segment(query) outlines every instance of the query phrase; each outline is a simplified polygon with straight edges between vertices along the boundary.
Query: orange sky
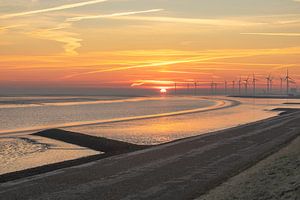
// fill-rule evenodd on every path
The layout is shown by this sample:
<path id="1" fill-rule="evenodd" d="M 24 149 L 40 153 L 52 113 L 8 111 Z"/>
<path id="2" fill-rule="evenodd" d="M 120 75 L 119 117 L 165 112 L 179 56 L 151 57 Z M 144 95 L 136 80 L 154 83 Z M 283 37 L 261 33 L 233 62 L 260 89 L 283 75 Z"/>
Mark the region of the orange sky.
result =
<path id="1" fill-rule="evenodd" d="M 179 0 L 138 0 L 119 0 L 67 1 L 11 0 L 13 1 L 0 1 L 0 73 L 0 84 L 5 85 L 48 87 L 133 87 L 137 88 L 148 87 L 171 87 L 175 82 L 180 83 L 197 81 L 206 88 L 212 80 L 222 83 L 226 80 L 230 81 L 237 80 L 241 77 L 245 79 L 255 73 L 261 86 L 264 87 L 266 76 L 272 73 L 278 86 L 280 76 L 285 76 L 286 67 L 290 69 L 292 78 L 300 82 L 300 17 L 297 13 L 300 7 L 300 2 L 293 0 L 267 0 L 262 2 L 258 0 L 242 0 L 237 5 L 237 0 L 219 1 L 203 1 L 193 0 L 186 2 Z"/>

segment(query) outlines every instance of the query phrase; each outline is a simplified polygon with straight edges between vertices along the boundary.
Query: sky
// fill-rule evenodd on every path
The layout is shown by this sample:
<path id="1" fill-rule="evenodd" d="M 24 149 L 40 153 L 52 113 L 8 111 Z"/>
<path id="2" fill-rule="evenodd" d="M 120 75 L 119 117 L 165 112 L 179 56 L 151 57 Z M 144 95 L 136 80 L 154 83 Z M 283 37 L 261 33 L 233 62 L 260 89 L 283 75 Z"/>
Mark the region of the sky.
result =
<path id="1" fill-rule="evenodd" d="M 186 82 L 197 81 L 201 87 L 208 87 L 211 81 L 222 83 L 226 80 L 230 82 L 251 77 L 254 72 L 258 80 L 258 86 L 265 87 L 265 77 L 271 74 L 274 78 L 274 83 L 278 86 L 280 78 L 284 76 L 288 67 L 292 77 L 296 82 L 300 82 L 300 0 L 140 0 L 0 0 L 0 87 L 5 88 L 15 87 L 21 90 L 26 87 L 35 88 L 131 88 L 172 88 L 175 82 L 184 86 Z"/>

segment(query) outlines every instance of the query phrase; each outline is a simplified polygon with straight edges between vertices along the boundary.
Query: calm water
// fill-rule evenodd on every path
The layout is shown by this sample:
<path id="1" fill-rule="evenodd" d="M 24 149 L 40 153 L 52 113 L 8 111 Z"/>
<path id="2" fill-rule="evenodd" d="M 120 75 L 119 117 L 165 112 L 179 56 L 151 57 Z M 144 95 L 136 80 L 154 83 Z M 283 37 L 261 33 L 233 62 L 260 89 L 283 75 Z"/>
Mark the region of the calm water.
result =
<path id="1" fill-rule="evenodd" d="M 241 105 L 204 112 L 181 115 L 159 118 L 141 120 L 135 121 L 128 121 L 115 124 L 104 124 L 71 128 L 69 130 L 81 132 L 92 135 L 106 137 L 139 144 L 159 144 L 191 136 L 193 136 L 240 125 L 264 119 L 278 115 L 278 112 L 271 111 L 275 108 L 288 108 L 286 107 L 300 108 L 300 105 L 285 105 L 282 103 L 291 102 L 295 102 L 300 103 L 300 100 L 270 99 L 249 99 L 225 98 L 228 99 L 240 101 Z M 214 97 L 217 99 L 224 99 L 224 97 Z"/>
<path id="2" fill-rule="evenodd" d="M 199 98 L 184 97 L 180 98 L 154 97 L 132 98 L 102 97 L 26 97 L 12 98 L 0 98 L 0 134 L 12 133 L 20 131 L 24 131 L 68 126 L 89 124 L 106 121 L 113 121 L 119 119 L 133 118 L 174 112 L 190 110 L 214 106 L 216 102 Z"/>
<path id="3" fill-rule="evenodd" d="M 18 98 L 0 98 L 0 135 L 4 136 L 19 132 L 26 132 L 30 133 L 39 130 L 58 127 L 87 134 L 106 137 L 130 142 L 140 144 L 155 144 L 162 143 L 182 138 L 201 134 L 263 119 L 279 114 L 271 110 L 278 107 L 300 107 L 296 105 L 283 105 L 287 100 L 265 99 L 233 99 L 221 97 L 214 97 L 214 99 L 207 99 L 199 97 L 144 97 L 132 98 L 110 97 L 20 97 Z M 230 107 L 231 100 L 236 100 L 241 102 L 241 104 Z M 212 110 L 223 106 L 222 101 L 228 108 Z M 291 102 L 300 102 L 299 100 L 289 100 Z M 204 110 L 210 110 L 209 112 L 200 112 Z"/>
<path id="4" fill-rule="evenodd" d="M 270 110 L 279 107 L 299 107 L 299 105 L 283 105 L 287 100 L 256 99 L 233 99 L 222 97 L 215 97 L 211 99 L 196 97 L 151 97 L 135 98 L 113 97 L 18 97 L 10 98 L 0 97 L 0 174 L 26 169 L 43 165 L 100 153 L 76 146 L 71 147 L 65 143 L 40 137 L 27 135 L 38 130 L 60 127 L 68 130 L 125 141 L 138 144 L 159 144 L 183 138 L 202 134 L 255 121 L 277 115 L 278 113 Z M 290 101 L 300 103 L 298 99 Z M 236 104 L 237 100 L 241 104 Z"/>

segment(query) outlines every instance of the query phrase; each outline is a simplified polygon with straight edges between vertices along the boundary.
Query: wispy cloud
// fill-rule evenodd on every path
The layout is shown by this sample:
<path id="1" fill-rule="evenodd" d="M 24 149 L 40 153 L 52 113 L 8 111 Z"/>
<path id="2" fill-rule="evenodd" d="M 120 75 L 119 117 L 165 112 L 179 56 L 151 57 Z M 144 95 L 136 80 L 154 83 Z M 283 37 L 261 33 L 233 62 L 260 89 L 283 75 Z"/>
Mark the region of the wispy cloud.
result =
<path id="1" fill-rule="evenodd" d="M 300 33 L 239 33 L 242 35 L 250 35 L 265 36 L 278 36 L 293 37 L 299 37 L 300 35 Z"/>
<path id="2" fill-rule="evenodd" d="M 13 25 L 0 27 L 0 32 L 2 32 L 12 29 L 20 27 L 25 26 L 24 24 L 19 24 L 21 25 Z"/>
<path id="3" fill-rule="evenodd" d="M 128 20 L 143 21 L 157 22 L 176 23 L 195 24 L 199 25 L 216 26 L 253 26 L 266 24 L 263 22 L 254 22 L 238 20 L 224 19 L 211 19 L 191 18 L 187 18 L 167 17 L 151 17 L 137 16 L 135 17 L 127 17 L 117 18 L 116 16 L 116 19 Z"/>
<path id="4" fill-rule="evenodd" d="M 166 73 L 179 74 L 193 74 L 202 75 L 206 75 L 210 73 L 200 72 L 186 71 L 169 70 L 161 70 L 158 72 L 162 73 Z"/>
<path id="5" fill-rule="evenodd" d="M 145 84 L 144 82 L 138 82 L 140 83 L 135 83 L 131 84 L 131 87 L 141 86 Z"/>
<path id="6" fill-rule="evenodd" d="M 108 1 L 106 0 L 94 0 L 90 1 L 82 2 L 79 3 L 67 4 L 55 7 L 42 9 L 30 11 L 25 12 L 21 12 L 4 15 L 0 16 L 0 19 L 7 19 L 16 17 L 20 17 L 24 16 L 37 14 L 42 13 L 57 11 L 74 8 L 90 5 L 100 3 Z"/>
<path id="7" fill-rule="evenodd" d="M 91 71 L 88 72 L 75 74 L 66 76 L 61 79 L 70 79 L 74 77 L 85 75 L 101 73 L 106 72 L 122 71 L 125 70 L 136 69 L 150 67 L 155 67 L 168 66 L 177 64 L 192 63 L 196 63 L 198 62 L 211 60 L 222 59 L 237 57 L 245 57 L 245 55 L 239 56 L 235 56 L 227 55 L 229 56 L 203 57 L 196 57 L 182 60 L 168 61 L 158 62 L 146 64 L 130 66 L 122 67 L 118 67 L 107 69 Z"/>
<path id="8" fill-rule="evenodd" d="M 63 46 L 64 50 L 67 55 L 77 55 L 76 49 L 80 47 L 81 47 L 81 40 L 76 33 L 68 32 L 69 31 L 57 30 L 48 29 L 44 30 L 39 30 L 31 32 L 30 35 L 37 38 L 51 40 L 59 42 L 64 44 Z"/>
<path id="9" fill-rule="evenodd" d="M 38 30 L 31 33 L 31 37 L 32 36 L 39 38 L 51 40 L 63 43 L 64 45 L 63 47 L 67 55 L 77 55 L 76 49 L 80 48 L 82 39 L 78 38 L 78 34 L 63 30 L 72 27 L 72 23 L 75 22 L 83 20 L 90 19 L 108 18 L 118 16 L 125 16 L 139 14 L 149 13 L 162 11 L 164 9 L 152 9 L 150 10 L 136 11 L 126 12 L 122 12 L 104 15 L 90 15 L 77 17 L 69 18 L 64 22 L 59 24 L 55 27 L 50 29 Z"/>
<path id="10" fill-rule="evenodd" d="M 131 87 L 141 86 L 146 84 L 157 85 L 173 85 L 174 83 L 174 81 L 157 80 L 156 80 L 139 80 L 135 81 L 134 82 L 132 85 L 131 83 Z"/>
<path id="11" fill-rule="evenodd" d="M 116 13 L 104 15 L 90 15 L 77 17 L 69 18 L 68 17 L 67 21 L 72 22 L 83 20 L 93 19 L 106 18 L 117 17 L 133 15 L 140 14 L 150 13 L 163 11 L 163 9 L 153 9 L 149 10 L 140 11 L 124 12 Z"/>
<path id="12" fill-rule="evenodd" d="M 292 55 L 300 53 L 300 48 L 284 48 L 282 49 L 259 49 L 237 50 L 230 50 L 214 51 L 198 52 L 198 56 L 188 58 L 184 59 L 176 59 L 165 61 L 161 61 L 143 64 L 126 66 L 119 67 L 115 67 L 106 69 L 95 70 L 81 73 L 72 74 L 61 78 L 63 79 L 69 79 L 80 76 L 94 74 L 107 72 L 124 71 L 134 69 L 148 68 L 155 67 L 169 66 L 178 64 L 193 63 L 201 63 L 209 61 L 219 60 L 224 59 L 241 58 L 257 56 L 281 55 Z"/>

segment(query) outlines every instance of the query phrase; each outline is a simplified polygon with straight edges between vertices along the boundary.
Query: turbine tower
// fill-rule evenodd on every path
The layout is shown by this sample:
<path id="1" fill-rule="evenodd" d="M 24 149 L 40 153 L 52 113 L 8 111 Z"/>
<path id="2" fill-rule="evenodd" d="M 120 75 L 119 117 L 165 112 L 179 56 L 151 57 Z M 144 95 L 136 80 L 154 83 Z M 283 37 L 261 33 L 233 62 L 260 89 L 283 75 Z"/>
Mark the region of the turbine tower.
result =
<path id="1" fill-rule="evenodd" d="M 215 84 L 213 80 L 212 79 L 211 86 L 211 95 L 214 95 L 214 86 Z"/>
<path id="2" fill-rule="evenodd" d="M 239 96 L 241 96 L 241 87 L 242 81 L 241 76 L 238 82 L 239 90 Z"/>
<path id="3" fill-rule="evenodd" d="M 217 91 L 218 83 L 214 83 L 214 90 L 215 92 L 213 93 L 217 94 Z"/>
<path id="4" fill-rule="evenodd" d="M 227 95 L 228 84 L 226 80 L 225 81 L 224 85 L 225 83 L 224 87 L 225 85 L 225 95 Z"/>
<path id="5" fill-rule="evenodd" d="M 268 92 L 272 93 L 273 89 L 273 81 L 274 79 L 271 75 L 269 79 L 270 83 L 269 82 L 270 91 Z"/>
<path id="6" fill-rule="evenodd" d="M 174 92 L 176 96 L 177 94 L 177 83 L 175 81 L 174 86 Z"/>
<path id="7" fill-rule="evenodd" d="M 235 81 L 233 79 L 232 84 L 232 92 L 234 96 L 235 93 Z"/>
<path id="8" fill-rule="evenodd" d="M 282 96 L 283 92 L 283 85 L 284 77 L 280 77 L 280 93 Z"/>
<path id="9" fill-rule="evenodd" d="M 211 83 L 211 91 L 212 95 L 216 94 L 217 88 L 217 82 L 216 84 L 213 80 Z"/>
<path id="10" fill-rule="evenodd" d="M 295 82 L 289 75 L 289 69 L 287 69 L 286 82 L 287 92 L 287 96 L 289 96 L 290 87 L 290 83 L 295 83 Z"/>
<path id="11" fill-rule="evenodd" d="M 187 94 L 189 94 L 190 89 L 190 85 L 188 81 L 187 83 Z"/>
<path id="12" fill-rule="evenodd" d="M 248 75 L 247 79 L 244 80 L 245 88 L 245 94 L 248 95 L 248 89 L 249 81 L 249 77 Z"/>
<path id="13" fill-rule="evenodd" d="M 254 98 L 256 95 L 256 81 L 257 83 L 258 79 L 257 80 L 255 74 L 253 74 L 253 80 L 252 78 L 253 88 L 253 92 Z"/>
<path id="14" fill-rule="evenodd" d="M 267 85 L 266 92 L 268 95 L 270 91 L 270 84 L 271 76 L 270 73 L 268 77 L 266 77 L 267 84 L 266 87 Z"/>

